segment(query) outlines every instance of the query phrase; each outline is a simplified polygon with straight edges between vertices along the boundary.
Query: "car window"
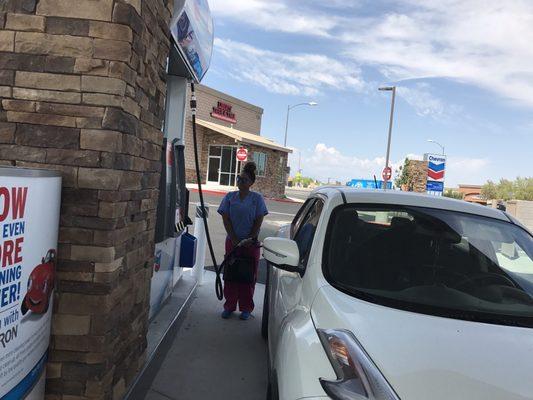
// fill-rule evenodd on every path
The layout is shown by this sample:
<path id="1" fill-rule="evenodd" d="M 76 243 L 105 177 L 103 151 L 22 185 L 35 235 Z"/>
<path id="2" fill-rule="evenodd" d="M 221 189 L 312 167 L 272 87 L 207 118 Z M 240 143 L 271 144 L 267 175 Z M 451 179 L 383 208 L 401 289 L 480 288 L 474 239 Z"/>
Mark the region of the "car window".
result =
<path id="1" fill-rule="evenodd" d="M 312 203 L 311 203 L 306 213 L 304 213 L 301 223 L 294 237 L 294 241 L 297 243 L 300 255 L 300 266 L 306 268 L 312 244 L 324 204 L 321 199 L 317 199 Z"/>
<path id="2" fill-rule="evenodd" d="M 511 223 L 490 218 L 456 212 L 418 207 L 350 205 L 335 210 L 329 222 L 325 243 L 324 274 L 331 284 L 352 295 L 380 304 L 412 311 L 455 318 L 510 325 L 533 326 L 533 237 L 525 230 Z"/>
<path id="3" fill-rule="evenodd" d="M 293 240 L 296 233 L 299 229 L 304 218 L 306 216 L 309 209 L 315 201 L 317 199 L 313 198 L 309 198 L 302 206 L 298 211 L 291 225 L 291 232 L 290 236 Z"/>

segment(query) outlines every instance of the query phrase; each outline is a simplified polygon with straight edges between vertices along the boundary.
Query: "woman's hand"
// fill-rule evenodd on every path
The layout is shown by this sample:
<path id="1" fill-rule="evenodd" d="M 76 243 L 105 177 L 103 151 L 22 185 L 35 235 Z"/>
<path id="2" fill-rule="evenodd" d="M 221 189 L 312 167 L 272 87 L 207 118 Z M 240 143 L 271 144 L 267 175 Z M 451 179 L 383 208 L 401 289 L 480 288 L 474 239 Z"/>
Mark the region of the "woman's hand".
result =
<path id="1" fill-rule="evenodd" d="M 230 235 L 230 239 L 232 243 L 232 246 L 235 248 L 240 242 L 240 241 L 236 236 L 232 235 L 231 237 Z"/>
<path id="2" fill-rule="evenodd" d="M 252 238 L 247 238 L 240 242 L 240 247 L 247 247 L 251 246 L 254 242 L 254 239 Z"/>

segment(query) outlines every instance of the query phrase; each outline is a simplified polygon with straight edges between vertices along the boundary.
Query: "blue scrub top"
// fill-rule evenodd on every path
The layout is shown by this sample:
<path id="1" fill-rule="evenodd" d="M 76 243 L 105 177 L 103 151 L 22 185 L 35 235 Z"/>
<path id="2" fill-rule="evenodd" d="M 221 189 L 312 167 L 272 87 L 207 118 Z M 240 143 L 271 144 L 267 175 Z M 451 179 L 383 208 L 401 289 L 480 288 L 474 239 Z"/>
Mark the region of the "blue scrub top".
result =
<path id="1" fill-rule="evenodd" d="M 234 192 L 227 193 L 223 199 L 218 209 L 218 213 L 222 215 L 229 215 L 229 217 L 236 235 L 239 240 L 243 240 L 249 238 L 254 222 L 258 217 L 267 215 L 268 211 L 263 196 L 259 193 L 250 191 L 248 195 L 242 201 L 238 191 Z"/>

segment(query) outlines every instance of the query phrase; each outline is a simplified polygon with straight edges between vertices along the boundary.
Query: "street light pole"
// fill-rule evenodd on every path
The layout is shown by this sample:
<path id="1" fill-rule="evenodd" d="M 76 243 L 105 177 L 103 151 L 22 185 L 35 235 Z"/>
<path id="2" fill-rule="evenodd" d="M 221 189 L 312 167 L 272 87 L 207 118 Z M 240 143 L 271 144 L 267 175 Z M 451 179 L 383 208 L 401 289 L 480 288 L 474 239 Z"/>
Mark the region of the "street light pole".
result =
<path id="1" fill-rule="evenodd" d="M 387 145 L 386 158 L 386 168 L 389 168 L 390 154 L 391 140 L 394 115 L 395 99 L 396 91 L 396 86 L 390 87 L 382 87 L 378 90 L 385 91 L 392 91 L 391 111 L 390 114 L 389 128 Z M 385 175 L 384 180 L 384 189 L 386 189 L 388 180 Z"/>
<path id="2" fill-rule="evenodd" d="M 441 147 L 442 153 L 442 155 L 445 155 L 445 147 L 443 145 L 436 141 L 431 139 L 426 140 L 431 143 L 433 143 Z"/>
<path id="3" fill-rule="evenodd" d="M 307 105 L 308 106 L 316 106 L 319 104 L 313 101 L 312 102 L 302 103 L 297 104 L 292 106 L 288 105 L 287 110 L 286 123 L 285 134 L 284 143 L 284 147 L 288 146 L 287 145 L 287 137 L 288 133 L 289 119 L 290 111 L 294 108 L 301 106 Z"/>
<path id="4" fill-rule="evenodd" d="M 284 143 L 284 147 L 288 146 L 287 145 L 287 138 L 288 132 L 289 118 L 291 107 L 289 106 L 287 106 L 286 123 L 285 132 Z"/>

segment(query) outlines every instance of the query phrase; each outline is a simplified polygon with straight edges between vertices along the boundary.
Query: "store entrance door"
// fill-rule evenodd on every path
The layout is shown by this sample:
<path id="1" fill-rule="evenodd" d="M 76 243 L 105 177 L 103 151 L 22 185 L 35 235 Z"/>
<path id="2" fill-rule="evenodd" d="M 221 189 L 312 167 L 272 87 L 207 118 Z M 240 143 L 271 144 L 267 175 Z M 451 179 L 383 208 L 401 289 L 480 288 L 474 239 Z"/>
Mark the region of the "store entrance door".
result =
<path id="1" fill-rule="evenodd" d="M 236 156 L 237 150 L 237 146 L 223 146 L 209 145 L 209 154 L 208 167 L 207 182 L 217 184 L 223 186 L 236 186 L 236 175 L 241 171 L 242 163 L 237 161 Z"/>

